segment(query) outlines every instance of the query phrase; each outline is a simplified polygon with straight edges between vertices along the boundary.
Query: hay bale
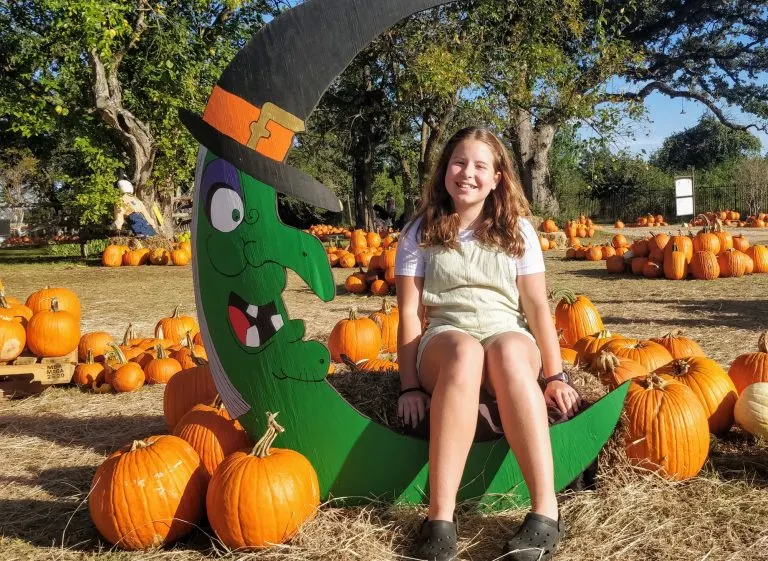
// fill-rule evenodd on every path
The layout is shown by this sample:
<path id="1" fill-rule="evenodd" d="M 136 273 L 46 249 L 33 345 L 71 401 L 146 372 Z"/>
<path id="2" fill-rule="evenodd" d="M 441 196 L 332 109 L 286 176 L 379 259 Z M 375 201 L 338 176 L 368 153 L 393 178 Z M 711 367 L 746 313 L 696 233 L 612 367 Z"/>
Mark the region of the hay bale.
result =
<path id="1" fill-rule="evenodd" d="M 165 236 L 157 235 L 144 238 L 138 238 L 134 236 L 116 236 L 109 239 L 109 243 L 115 245 L 125 245 L 132 249 L 147 248 L 151 250 L 158 248 L 163 248 L 169 250 L 169 251 L 173 249 L 174 242 Z"/>

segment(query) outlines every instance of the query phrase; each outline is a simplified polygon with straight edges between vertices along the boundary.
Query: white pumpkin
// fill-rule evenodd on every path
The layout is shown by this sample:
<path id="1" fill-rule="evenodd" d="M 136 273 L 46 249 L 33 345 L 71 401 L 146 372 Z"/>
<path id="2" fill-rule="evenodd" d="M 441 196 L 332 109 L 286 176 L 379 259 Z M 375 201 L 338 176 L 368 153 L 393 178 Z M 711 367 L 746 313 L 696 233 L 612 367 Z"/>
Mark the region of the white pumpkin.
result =
<path id="1" fill-rule="evenodd" d="M 734 412 L 734 416 L 737 423 L 748 432 L 758 437 L 768 438 L 768 382 L 759 382 L 748 385 L 739 397 L 735 405 Z"/>

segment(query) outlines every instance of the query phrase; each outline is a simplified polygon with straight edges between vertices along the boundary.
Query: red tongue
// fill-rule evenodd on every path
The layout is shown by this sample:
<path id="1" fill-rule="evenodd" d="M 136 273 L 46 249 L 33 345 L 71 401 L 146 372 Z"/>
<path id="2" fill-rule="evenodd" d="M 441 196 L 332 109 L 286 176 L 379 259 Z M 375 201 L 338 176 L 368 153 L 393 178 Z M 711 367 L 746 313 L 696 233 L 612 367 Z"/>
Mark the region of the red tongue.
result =
<path id="1" fill-rule="evenodd" d="M 247 330 L 250 326 L 249 322 L 243 311 L 238 308 L 233 306 L 229 306 L 228 309 L 230 322 L 233 327 L 238 338 L 243 345 L 246 345 Z"/>

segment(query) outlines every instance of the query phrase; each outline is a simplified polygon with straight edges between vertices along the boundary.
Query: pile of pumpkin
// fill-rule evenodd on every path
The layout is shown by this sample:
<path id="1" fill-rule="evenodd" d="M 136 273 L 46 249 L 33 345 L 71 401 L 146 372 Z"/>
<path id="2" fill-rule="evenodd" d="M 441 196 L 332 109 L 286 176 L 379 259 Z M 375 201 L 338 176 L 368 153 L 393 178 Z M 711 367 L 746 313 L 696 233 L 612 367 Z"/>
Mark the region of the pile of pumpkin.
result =
<path id="1" fill-rule="evenodd" d="M 598 310 L 586 296 L 565 290 L 553 293 L 553 298 L 559 298 L 553 318 L 559 334 L 563 360 L 591 371 L 610 390 L 630 380 L 625 406 L 626 420 L 625 452 L 632 463 L 646 469 L 658 470 L 666 476 L 675 479 L 687 479 L 698 474 L 708 455 L 710 443 L 709 434 L 722 435 L 729 431 L 735 421 L 748 432 L 761 436 L 768 435 L 768 363 L 767 332 L 760 335 L 757 352 L 744 354 L 734 360 L 727 372 L 715 361 L 707 357 L 697 343 L 677 330 L 660 337 L 642 340 L 611 333 L 604 326 Z"/>
<path id="2" fill-rule="evenodd" d="M 133 249 L 125 245 L 119 245 L 113 244 L 107 245 L 102 254 L 102 264 L 107 267 L 138 266 L 147 264 L 156 265 L 166 265 L 185 266 L 191 262 L 192 250 L 191 241 L 187 239 L 178 243 L 173 243 L 170 250 L 163 247 L 157 247 L 153 249 L 142 247 L 138 241 Z"/>
<path id="3" fill-rule="evenodd" d="M 655 215 L 649 213 L 645 215 L 638 216 L 634 224 L 630 226 L 641 227 L 667 226 L 668 224 L 663 215 L 659 214 Z M 618 224 L 621 221 L 617 221 Z M 623 222 L 622 225 L 623 228 Z"/>
<path id="4" fill-rule="evenodd" d="M 74 371 L 73 382 L 80 387 L 99 393 L 136 391 L 146 384 L 167 384 L 174 375 L 188 368 L 194 368 L 207 358 L 197 323 L 191 316 L 179 315 L 178 306 L 170 316 L 160 319 L 156 324 L 153 337 L 137 337 L 131 324 L 127 328 L 122 342 L 118 345 L 108 332 L 93 332 L 84 334 L 77 345 L 79 362 Z"/>
<path id="5" fill-rule="evenodd" d="M 719 221 L 726 225 L 733 226 L 763 228 L 768 226 L 768 213 L 760 212 L 754 215 L 750 215 L 743 221 L 739 212 L 728 210 L 721 210 L 716 212 L 708 212 L 700 214 L 690 222 L 690 226 L 702 226 Z"/>
<path id="6" fill-rule="evenodd" d="M 377 372 L 398 371 L 397 359 L 381 358 L 381 354 L 391 357 L 397 353 L 397 336 L 399 321 L 399 311 L 396 305 L 392 305 L 384 297 L 381 309 L 366 316 L 359 316 L 355 308 L 350 309 L 348 318 L 342 319 L 335 324 L 329 336 L 328 346 L 333 363 L 329 366 L 329 374 L 335 372 L 335 363 L 344 363 L 357 370 Z"/>
<path id="7" fill-rule="evenodd" d="M 77 347 L 80 335 L 81 304 L 75 293 L 68 288 L 47 287 L 30 294 L 23 305 L 19 299 L 5 295 L 5 288 L 0 280 L 0 363 L 13 361 L 24 352 L 40 358 L 49 357 L 61 357 L 69 354 Z"/>
<path id="8" fill-rule="evenodd" d="M 345 287 L 347 292 L 355 294 L 370 294 L 382 296 L 389 294 L 395 283 L 394 269 L 397 246 L 396 238 L 392 235 L 388 235 L 382 240 L 378 234 L 361 230 L 356 230 L 351 237 L 350 244 L 344 249 L 333 246 L 329 246 L 326 250 L 330 265 L 346 268 L 360 267 L 358 271 L 349 275 L 345 280 Z"/>
<path id="9" fill-rule="evenodd" d="M 272 448 L 274 438 L 284 429 L 275 421 L 275 415 L 269 414 L 266 433 L 254 446 L 240 423 L 232 419 L 219 398 L 207 361 L 197 358 L 195 364 L 176 373 L 167 381 L 163 401 L 164 416 L 171 434 L 155 435 L 134 441 L 109 456 L 96 470 L 88 497 L 90 515 L 99 533 L 110 543 L 127 550 L 154 549 L 178 540 L 200 524 L 205 516 L 221 543 L 232 549 L 255 549 L 285 542 L 295 534 L 303 523 L 314 515 L 319 505 L 319 487 L 315 469 L 304 456 L 292 450 Z"/>
<path id="10" fill-rule="evenodd" d="M 603 257 L 606 261 L 606 267 L 609 273 L 621 274 L 629 272 L 649 278 L 665 278 L 673 280 L 681 280 L 690 277 L 702 280 L 711 280 L 720 277 L 739 277 L 747 274 L 768 272 L 768 248 L 762 245 L 750 245 L 748 237 L 741 235 L 733 235 L 718 224 L 712 227 L 705 227 L 694 235 L 670 235 L 660 232 L 643 239 L 635 240 L 627 250 Z"/>
<path id="11" fill-rule="evenodd" d="M 570 246 L 577 238 L 592 238 L 596 231 L 596 227 L 592 219 L 583 215 L 582 215 L 576 220 L 572 220 L 566 221 L 564 230 Z"/>
<path id="12" fill-rule="evenodd" d="M 599 245 L 590 245 L 582 246 L 578 239 L 574 239 L 570 240 L 569 247 L 566 251 L 565 258 L 570 259 L 595 261 L 604 260 L 617 256 L 621 256 L 629 250 L 629 242 L 623 234 L 617 234 L 612 239 L 610 243 Z"/>

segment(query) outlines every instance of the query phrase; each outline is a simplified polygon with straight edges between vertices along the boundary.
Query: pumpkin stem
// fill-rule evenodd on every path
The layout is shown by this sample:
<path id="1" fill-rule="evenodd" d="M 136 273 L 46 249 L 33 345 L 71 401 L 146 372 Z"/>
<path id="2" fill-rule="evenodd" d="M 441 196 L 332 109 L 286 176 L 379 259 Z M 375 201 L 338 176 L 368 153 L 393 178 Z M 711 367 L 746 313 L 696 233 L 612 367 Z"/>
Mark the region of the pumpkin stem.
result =
<path id="1" fill-rule="evenodd" d="M 157 358 L 159 359 L 163 359 L 167 358 L 167 356 L 165 350 L 162 345 L 158 343 L 155 347 L 156 348 Z"/>
<path id="2" fill-rule="evenodd" d="M 130 451 L 132 452 L 138 450 L 136 449 L 140 449 L 148 447 L 152 445 L 153 444 L 144 440 L 134 440 L 132 443 Z"/>
<path id="3" fill-rule="evenodd" d="M 758 342 L 758 351 L 764 353 L 768 353 L 768 331 L 764 331 L 760 336 Z"/>
<path id="4" fill-rule="evenodd" d="M 559 288 L 552 291 L 549 296 L 550 300 L 565 300 L 569 305 L 573 305 L 576 302 L 577 296 L 571 289 L 565 288 Z"/>
<path id="5" fill-rule="evenodd" d="M 127 360 L 125 355 L 118 345 L 113 342 L 108 343 L 108 345 L 113 348 L 113 352 L 117 359 L 120 364 L 127 364 Z"/>
<path id="6" fill-rule="evenodd" d="M 687 374 L 690 369 L 690 362 L 686 359 L 677 359 L 672 362 L 672 370 L 671 374 L 675 376 L 683 376 Z"/>
<path id="7" fill-rule="evenodd" d="M 658 375 L 654 373 L 652 373 L 647 376 L 643 377 L 634 378 L 634 380 L 646 389 L 650 390 L 657 389 L 663 389 L 669 383 Z"/>
<path id="8" fill-rule="evenodd" d="M 50 310 L 54 312 L 59 312 L 59 305 L 58 300 L 56 297 L 52 297 L 54 298 L 51 298 Z"/>
<path id="9" fill-rule="evenodd" d="M 683 329 L 679 328 L 675 328 L 662 336 L 662 339 L 673 339 L 682 337 L 684 333 Z"/>
<path id="10" fill-rule="evenodd" d="M 124 334 L 122 345 L 125 346 L 130 346 L 130 340 L 135 338 L 135 334 L 133 330 L 133 324 L 129 323 Z"/>
<path id="11" fill-rule="evenodd" d="M 382 298 L 382 306 L 381 310 L 386 314 L 390 314 L 392 310 L 392 306 L 386 298 Z"/>
<path id="12" fill-rule="evenodd" d="M 351 307 L 349 313 L 349 320 L 351 321 L 355 321 L 357 318 L 357 308 L 355 307 Z"/>
<path id="13" fill-rule="evenodd" d="M 223 407 L 224 407 L 223 401 L 222 400 L 219 394 L 217 393 L 215 397 L 211 403 L 211 407 L 215 409 L 219 409 Z"/>
<path id="14" fill-rule="evenodd" d="M 598 357 L 597 364 L 598 370 L 599 370 L 605 373 L 615 373 L 616 368 L 620 365 L 620 360 L 616 355 L 609 351 L 603 350 Z"/>
<path id="15" fill-rule="evenodd" d="M 87 351 L 87 355 L 86 357 L 85 364 L 94 364 L 94 357 L 93 350 L 89 348 Z"/>
<path id="16" fill-rule="evenodd" d="M 191 334 L 191 330 L 187 330 L 184 340 L 185 346 L 190 349 L 191 352 L 194 348 L 194 346 L 193 339 Z"/>
<path id="17" fill-rule="evenodd" d="M 179 309 L 180 305 L 177 305 L 174 309 L 173 313 L 170 317 L 174 319 L 177 319 L 179 316 Z"/>
<path id="18" fill-rule="evenodd" d="M 284 432 L 285 429 L 277 423 L 275 419 L 278 413 L 271 413 L 267 412 L 268 424 L 266 432 L 255 445 L 251 453 L 251 455 L 261 458 L 267 457 L 269 453 L 272 444 L 279 433 Z"/>
<path id="19" fill-rule="evenodd" d="M 7 309 L 11 307 L 9 303 L 8 303 L 4 293 L 4 290 L 0 289 L 0 308 Z"/>

